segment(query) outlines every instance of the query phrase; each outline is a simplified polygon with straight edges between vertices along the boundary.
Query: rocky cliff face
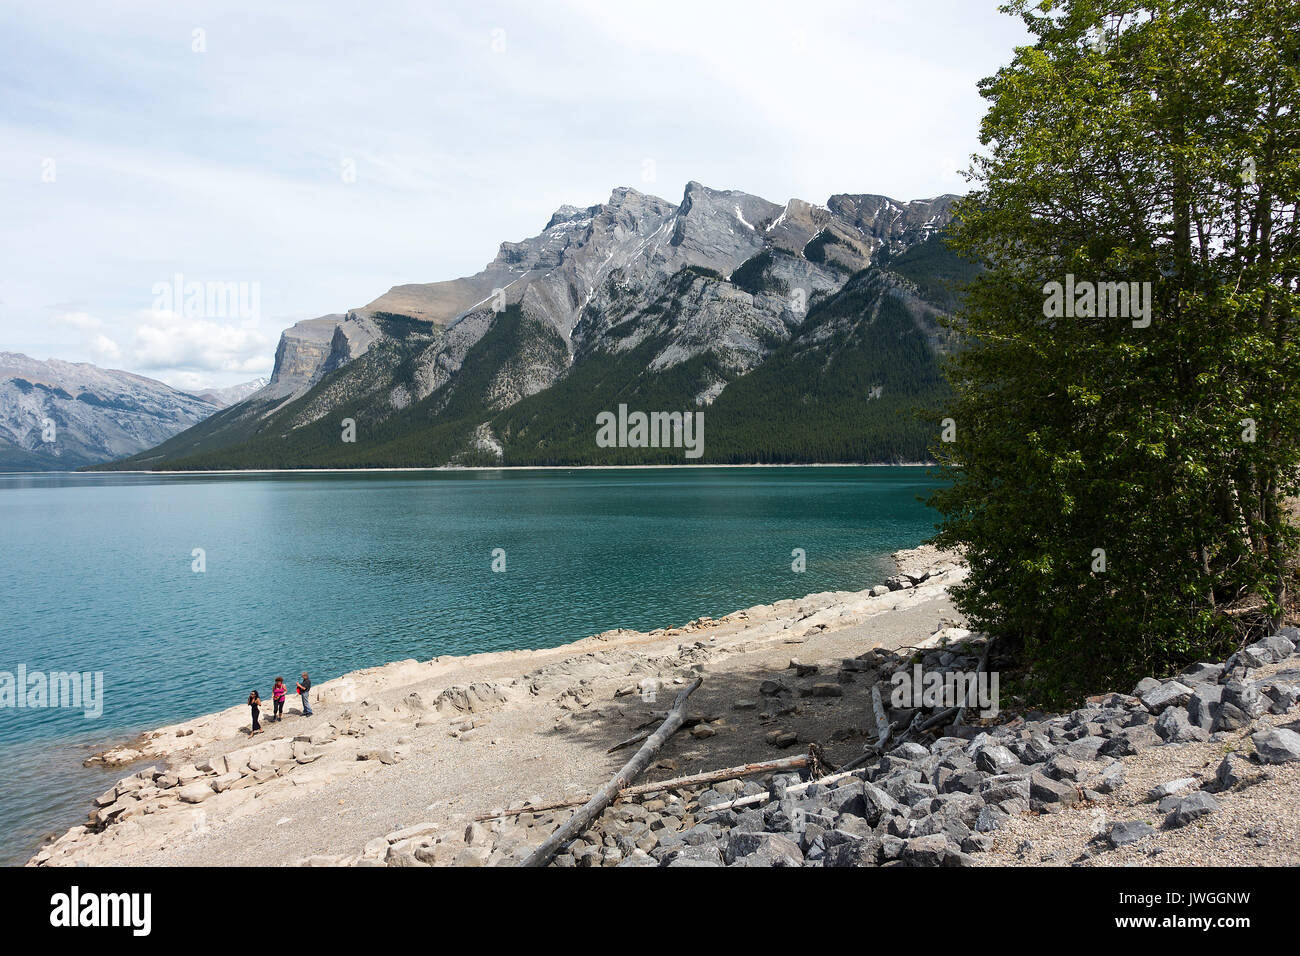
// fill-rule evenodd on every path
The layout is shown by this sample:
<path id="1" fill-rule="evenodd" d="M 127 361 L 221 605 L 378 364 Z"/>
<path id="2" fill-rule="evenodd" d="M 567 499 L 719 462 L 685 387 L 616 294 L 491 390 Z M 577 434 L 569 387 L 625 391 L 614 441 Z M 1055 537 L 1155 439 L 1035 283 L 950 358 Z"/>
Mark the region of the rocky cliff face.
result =
<path id="1" fill-rule="evenodd" d="M 563 205 L 535 237 L 501 244 L 496 256 L 479 274 L 449 281 L 396 286 L 361 309 L 298 323 L 282 335 L 271 382 L 186 449 L 186 454 L 246 444 L 252 432 L 288 436 L 349 412 L 363 416 L 392 442 L 429 427 L 439 436 L 424 463 L 440 463 L 500 447 L 509 456 L 511 437 L 498 441 L 493 415 L 574 380 L 580 369 L 611 368 L 645 392 L 669 381 L 682 402 L 706 407 L 800 334 L 810 315 L 843 291 L 850 278 L 927 241 L 948 223 L 953 196 L 902 203 L 882 196 L 841 194 L 820 205 L 793 198 L 782 204 L 736 190 L 718 190 L 691 181 L 677 204 L 621 186 L 603 203 L 585 208 Z M 919 330 L 930 348 L 943 348 L 933 322 L 935 309 L 903 281 L 871 293 L 906 302 L 906 323 L 894 335 Z M 855 324 L 844 316 L 819 326 L 823 340 Z M 438 431 L 455 420 L 456 439 Z"/>
<path id="2" fill-rule="evenodd" d="M 366 312 L 350 312 L 345 315 L 335 314 L 299 322 L 282 334 L 277 349 L 273 373 L 269 382 L 251 397 L 259 401 L 280 400 L 304 394 L 327 373 L 364 353 L 380 332 Z"/>
<path id="3" fill-rule="evenodd" d="M 0 470 L 67 470 L 108 461 L 151 448 L 217 412 L 217 405 L 171 388 L 160 382 L 122 371 L 100 369 L 92 364 L 36 360 L 20 353 L 0 352 Z"/>

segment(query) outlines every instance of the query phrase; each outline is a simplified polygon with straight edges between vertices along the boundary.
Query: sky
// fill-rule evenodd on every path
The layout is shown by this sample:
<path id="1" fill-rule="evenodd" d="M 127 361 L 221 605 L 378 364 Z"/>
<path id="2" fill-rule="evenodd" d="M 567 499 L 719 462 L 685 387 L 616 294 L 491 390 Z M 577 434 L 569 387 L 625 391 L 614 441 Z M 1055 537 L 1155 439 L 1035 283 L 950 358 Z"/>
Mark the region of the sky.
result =
<path id="1" fill-rule="evenodd" d="M 536 235 L 559 205 L 595 205 L 621 185 L 677 201 L 690 180 L 783 202 L 793 196 L 820 203 L 833 193 L 879 193 L 903 200 L 960 192 L 985 105 L 975 86 L 1029 39 L 1020 22 L 996 10 L 998 0 L 859 0 L 855 3 L 583 0 L 352 3 L 245 0 L 63 1 L 0 6 L 0 350 L 126 369 L 187 389 L 234 384 L 270 374 L 279 333 L 298 320 L 363 306 L 394 285 L 472 275 L 493 258 L 500 243 Z"/>

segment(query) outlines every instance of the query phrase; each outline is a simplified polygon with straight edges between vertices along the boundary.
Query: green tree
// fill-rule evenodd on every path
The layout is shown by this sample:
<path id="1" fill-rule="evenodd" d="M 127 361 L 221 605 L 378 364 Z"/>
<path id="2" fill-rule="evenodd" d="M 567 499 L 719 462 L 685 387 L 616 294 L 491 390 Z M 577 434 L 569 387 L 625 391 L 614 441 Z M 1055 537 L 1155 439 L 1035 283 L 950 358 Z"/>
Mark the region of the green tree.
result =
<path id="1" fill-rule="evenodd" d="M 1023 19 L 1036 41 L 980 87 L 989 105 L 971 172 L 977 188 L 959 207 L 953 247 L 985 266 L 956 321 L 968 344 L 949 367 L 957 441 L 935 449 L 950 484 L 931 499 L 943 516 L 938 543 L 965 548 L 972 571 L 955 598 L 972 622 L 1022 647 L 1031 686 L 1047 701 L 1074 696 L 1231 648 L 1233 640 L 1281 619 L 1295 537 L 1284 508 L 1300 466 L 1300 346 L 1296 341 L 1298 246 L 1300 8 L 1291 0 L 1017 0 L 1002 9 Z M 1122 315 L 1117 289 L 1090 311 L 1085 294 L 1073 316 L 1055 313 L 1048 283 L 1123 281 L 1151 291 L 1150 325 L 1132 306 Z"/>

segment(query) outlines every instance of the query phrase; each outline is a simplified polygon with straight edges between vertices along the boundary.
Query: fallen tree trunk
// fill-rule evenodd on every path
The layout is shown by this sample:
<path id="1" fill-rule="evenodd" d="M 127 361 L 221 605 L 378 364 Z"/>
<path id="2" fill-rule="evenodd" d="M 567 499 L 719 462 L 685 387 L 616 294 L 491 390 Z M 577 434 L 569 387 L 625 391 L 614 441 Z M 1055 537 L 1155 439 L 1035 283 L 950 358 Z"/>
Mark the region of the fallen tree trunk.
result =
<path id="1" fill-rule="evenodd" d="M 878 739 L 875 745 L 876 751 L 882 751 L 892 732 L 892 724 L 888 721 L 882 698 L 879 681 L 872 685 L 871 693 L 873 708 L 873 714 L 878 734 Z"/>
<path id="2" fill-rule="evenodd" d="M 653 732 L 647 729 L 638 733 L 633 736 L 618 743 L 607 749 L 606 753 L 610 754 L 647 738 Z"/>
<path id="3" fill-rule="evenodd" d="M 719 782 L 760 773 L 800 770 L 809 765 L 809 757 L 802 755 L 743 765 L 629 787 L 622 790 L 615 796 L 615 800 L 660 791 L 701 784 Z M 474 818 L 479 822 L 527 813 L 539 812 L 576 806 L 585 803 L 587 798 L 579 798 L 549 804 L 525 806 L 481 815 Z"/>
<path id="4" fill-rule="evenodd" d="M 992 645 L 994 641 L 994 637 L 989 637 L 986 641 L 984 649 L 976 669 L 975 675 L 976 683 L 987 662 Z M 966 711 L 970 703 L 970 696 L 978 692 L 973 687 L 968 691 L 967 700 L 964 700 L 953 721 L 954 726 L 963 724 Z"/>
<path id="5" fill-rule="evenodd" d="M 684 721 L 687 698 L 702 684 L 702 678 L 697 678 L 679 693 L 665 720 L 636 753 L 587 803 L 524 860 L 521 867 L 541 867 L 547 864 L 560 847 L 585 830 L 590 824 L 649 764 L 655 755 Z"/>
<path id="6" fill-rule="evenodd" d="M 804 792 L 815 784 L 828 785 L 839 780 L 852 776 L 855 771 L 849 770 L 843 770 L 836 773 L 790 786 L 783 791 L 784 795 L 792 795 Z M 714 804 L 704 809 L 708 812 L 716 812 L 743 806 L 769 802 L 774 797 L 769 793 L 761 793 L 735 799 L 724 803 Z"/>
<path id="7" fill-rule="evenodd" d="M 642 784 L 624 789 L 619 795 L 620 798 L 665 790 L 719 782 L 760 773 L 796 770 L 804 768 L 809 762 L 809 756 L 799 755 L 780 759 L 748 764 L 651 783 Z"/>

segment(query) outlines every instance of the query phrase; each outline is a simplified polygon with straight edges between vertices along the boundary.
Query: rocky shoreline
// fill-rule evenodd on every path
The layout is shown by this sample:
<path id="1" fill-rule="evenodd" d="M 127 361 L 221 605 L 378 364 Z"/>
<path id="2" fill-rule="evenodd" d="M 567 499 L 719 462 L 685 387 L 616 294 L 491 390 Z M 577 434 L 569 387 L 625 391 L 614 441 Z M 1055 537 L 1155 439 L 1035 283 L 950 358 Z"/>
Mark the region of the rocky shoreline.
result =
<path id="1" fill-rule="evenodd" d="M 551 862 L 557 866 L 1106 864 L 1121 862 L 1300 863 L 1300 834 L 1291 811 L 1300 781 L 1300 659 L 1291 629 L 1244 649 L 1223 665 L 1199 664 L 1174 680 L 1146 680 L 1130 694 L 1103 694 L 1068 714 L 1009 713 L 985 719 L 941 705 L 879 708 L 882 681 L 902 669 L 968 674 L 997 667 L 981 636 L 964 629 L 946 594 L 966 570 L 950 556 L 925 548 L 897 554 L 898 575 L 870 590 L 812 595 L 645 633 L 615 630 L 560 648 L 399 662 L 350 674 L 320 686 L 315 717 L 290 719 L 249 742 L 243 707 L 160 729 L 98 757 L 108 765 L 153 759 L 158 765 L 126 777 L 96 800 L 88 821 L 41 848 L 28 865 L 204 865 L 276 863 L 306 865 L 511 865 L 523 859 L 570 816 L 572 806 L 604 784 L 660 719 L 680 686 L 702 675 L 687 721 L 638 784 L 814 751 L 830 773 L 816 781 L 782 773 L 725 780 L 704 788 L 670 786 L 617 802 Z"/>
<path id="2" fill-rule="evenodd" d="M 1023 864 L 1134 864 L 1137 860 L 1184 864 L 1248 865 L 1242 845 L 1278 851 L 1264 862 L 1289 866 L 1300 861 L 1293 807 L 1300 783 L 1300 629 L 1288 627 L 1243 649 L 1223 664 L 1197 664 L 1170 680 L 1145 679 L 1131 692 L 1090 697 L 1085 707 L 1060 715 L 1022 715 L 995 727 L 952 726 L 927 745 L 909 740 L 883 754 L 869 768 L 806 782 L 798 774 L 774 774 L 764 782 L 732 780 L 705 789 L 666 791 L 639 803 L 617 804 L 552 862 L 556 866 L 959 866 Z M 1159 860 L 1180 842 L 1172 835 L 1209 829 L 1211 856 Z M 921 662 L 930 669 L 969 666 L 981 642 L 975 639 L 956 651 L 930 651 Z M 1274 799 L 1261 801 L 1237 828 L 1212 826 L 1224 808 L 1269 789 Z M 908 655 L 871 653 L 855 662 L 887 670 L 912 664 Z M 1086 814 L 1087 833 L 1062 841 L 1052 822 Z M 1034 841 L 1015 836 L 1018 830 L 1069 845 L 1072 852 L 1037 853 Z M 1127 779 L 1143 768 L 1145 781 L 1135 791 Z"/>

